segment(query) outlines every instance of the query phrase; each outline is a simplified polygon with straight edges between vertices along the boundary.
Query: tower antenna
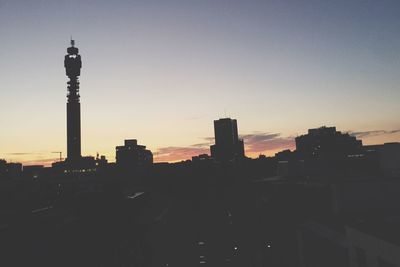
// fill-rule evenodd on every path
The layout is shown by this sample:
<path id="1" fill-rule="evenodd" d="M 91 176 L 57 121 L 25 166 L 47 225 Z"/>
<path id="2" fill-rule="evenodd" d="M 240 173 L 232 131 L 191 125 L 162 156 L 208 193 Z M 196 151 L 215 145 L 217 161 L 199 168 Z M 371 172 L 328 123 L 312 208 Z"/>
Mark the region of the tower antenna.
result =
<path id="1" fill-rule="evenodd" d="M 64 66 L 66 70 L 66 74 L 70 80 L 67 83 L 67 88 L 68 92 L 67 97 L 67 161 L 74 164 L 78 162 L 81 158 L 81 130 L 79 90 L 79 79 L 81 67 L 81 57 L 79 54 L 79 49 L 73 46 L 76 44 L 71 35 L 71 47 L 67 47 L 67 54 L 64 59 Z"/>

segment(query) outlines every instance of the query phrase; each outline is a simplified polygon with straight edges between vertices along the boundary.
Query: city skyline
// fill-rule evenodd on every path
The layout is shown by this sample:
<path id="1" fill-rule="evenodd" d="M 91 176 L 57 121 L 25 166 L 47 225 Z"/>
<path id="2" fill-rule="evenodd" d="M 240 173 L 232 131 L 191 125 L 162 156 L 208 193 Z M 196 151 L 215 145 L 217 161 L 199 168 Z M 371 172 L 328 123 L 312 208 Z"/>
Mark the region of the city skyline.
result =
<path id="1" fill-rule="evenodd" d="M 113 5 L 103 2 L 90 9 L 90 2 L 80 5 L 80 9 L 70 19 L 66 3 L 60 2 L 56 4 L 44 1 L 37 6 L 27 3 L 1 1 L 0 9 L 1 36 L 5 37 L 0 68 L 3 82 L 0 97 L 2 101 L 2 125 L 7 125 L 0 136 L 0 158 L 30 164 L 49 164 L 59 158 L 51 152 L 60 151 L 66 156 L 65 78 L 62 60 L 71 32 L 81 51 L 83 62 L 81 81 L 82 111 L 82 155 L 105 154 L 110 161 L 115 161 L 115 147 L 125 139 L 133 138 L 138 139 L 154 152 L 155 161 L 180 161 L 208 151 L 213 140 L 212 121 L 224 117 L 232 117 L 238 120 L 240 136 L 244 139 L 246 155 L 252 157 L 262 154 L 272 155 L 282 149 L 294 149 L 294 138 L 312 128 L 323 126 L 336 126 L 341 132 L 350 132 L 368 144 L 400 141 L 399 105 L 400 61 L 400 37 L 396 30 L 400 23 L 395 15 L 400 6 L 394 2 L 385 6 L 370 2 L 356 8 L 357 0 L 346 5 L 340 1 L 335 7 L 316 1 L 304 1 L 301 6 L 288 2 L 285 6 L 272 1 L 267 4 L 254 1 L 254 6 L 235 1 L 229 5 L 223 2 L 198 4 L 190 7 L 179 1 L 173 1 L 168 5 L 160 3 L 145 4 L 139 1 L 132 5 L 120 1 Z M 261 11 L 268 11 L 271 17 L 261 15 Z M 348 11 L 342 14 L 338 11 L 346 7 Z M 110 14 L 110 18 L 102 20 L 104 14 Z M 292 41 L 299 41 L 296 47 L 292 45 Z M 328 16 L 322 20 L 320 12 Z M 341 23 L 350 27 L 341 29 Z M 300 30 L 303 40 L 295 31 Z M 309 19 L 303 15 L 310 11 Z M 293 29 L 289 30 L 299 22 L 303 22 Z"/>

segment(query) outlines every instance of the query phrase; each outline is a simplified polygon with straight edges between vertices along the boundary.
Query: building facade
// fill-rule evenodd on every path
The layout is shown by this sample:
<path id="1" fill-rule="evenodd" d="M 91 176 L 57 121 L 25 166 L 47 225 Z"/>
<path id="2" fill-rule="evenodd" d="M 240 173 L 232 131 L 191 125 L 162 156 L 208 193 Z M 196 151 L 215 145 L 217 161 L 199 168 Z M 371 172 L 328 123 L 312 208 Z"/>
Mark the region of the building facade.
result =
<path id="1" fill-rule="evenodd" d="M 124 140 L 124 146 L 116 146 L 116 162 L 117 166 L 127 168 L 142 166 L 147 166 L 153 164 L 153 155 L 151 151 L 147 149 L 145 145 L 138 145 L 137 140 L 135 139 Z"/>
<path id="2" fill-rule="evenodd" d="M 210 147 L 211 155 L 215 161 L 220 162 L 226 162 L 239 160 L 245 158 L 244 148 L 244 144 L 243 140 L 239 139 L 238 132 L 237 122 L 235 119 L 225 118 L 214 121 L 215 144 Z"/>
<path id="3" fill-rule="evenodd" d="M 323 127 L 308 130 L 308 134 L 302 135 L 295 138 L 296 146 L 296 150 L 299 157 L 303 159 L 316 158 L 344 158 L 350 155 L 356 155 L 362 153 L 362 141 L 356 139 L 356 137 L 352 136 L 347 133 L 343 133 L 339 131 L 336 131 L 336 127 L 327 127 L 323 126 Z"/>

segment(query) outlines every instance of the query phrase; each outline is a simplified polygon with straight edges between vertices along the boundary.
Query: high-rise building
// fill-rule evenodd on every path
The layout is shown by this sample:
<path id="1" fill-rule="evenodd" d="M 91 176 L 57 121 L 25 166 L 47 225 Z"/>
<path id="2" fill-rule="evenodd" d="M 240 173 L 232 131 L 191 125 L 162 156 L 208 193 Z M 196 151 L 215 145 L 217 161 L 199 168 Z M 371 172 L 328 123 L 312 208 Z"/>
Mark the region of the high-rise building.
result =
<path id="1" fill-rule="evenodd" d="M 239 140 L 237 123 L 236 119 L 222 118 L 214 121 L 215 144 L 210 147 L 211 155 L 215 161 L 222 162 L 234 161 L 245 157 L 244 150 L 244 144 L 243 140 Z"/>
<path id="2" fill-rule="evenodd" d="M 67 82 L 68 86 L 67 103 L 67 161 L 71 163 L 78 162 L 81 158 L 81 133 L 80 110 L 79 80 L 81 65 L 81 56 L 79 55 L 79 51 L 75 44 L 74 40 L 71 40 L 71 47 L 67 48 L 67 55 L 65 55 L 64 64 L 69 81 Z"/>
<path id="3" fill-rule="evenodd" d="M 134 168 L 134 167 L 150 165 L 153 163 L 153 155 L 151 151 L 146 149 L 146 146 L 142 145 L 138 145 L 137 140 L 135 139 L 130 139 L 124 141 L 124 146 L 116 146 L 116 165 L 125 168 Z"/>

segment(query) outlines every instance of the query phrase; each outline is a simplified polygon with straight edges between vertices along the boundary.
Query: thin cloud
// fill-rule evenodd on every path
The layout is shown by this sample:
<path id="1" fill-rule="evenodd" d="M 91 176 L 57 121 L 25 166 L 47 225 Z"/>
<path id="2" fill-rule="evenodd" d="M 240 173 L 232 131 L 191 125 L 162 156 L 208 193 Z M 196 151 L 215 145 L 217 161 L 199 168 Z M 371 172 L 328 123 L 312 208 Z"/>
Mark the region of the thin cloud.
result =
<path id="1" fill-rule="evenodd" d="M 195 156 L 201 154 L 208 154 L 209 152 L 209 147 L 197 147 L 193 146 L 185 147 L 174 147 L 173 146 L 169 147 L 160 148 L 154 153 L 154 157 L 156 162 L 164 162 L 166 161 L 171 162 L 189 159 L 193 156 Z"/>
<path id="2" fill-rule="evenodd" d="M 209 146 L 213 143 L 200 143 L 192 145 L 192 147 L 202 148 L 203 147 Z"/>
<path id="3" fill-rule="evenodd" d="M 32 152 L 12 152 L 10 153 L 6 153 L 6 155 L 18 156 L 25 155 L 36 155 L 40 153 Z"/>
<path id="4" fill-rule="evenodd" d="M 293 137 L 282 137 L 280 133 L 255 133 L 253 134 L 242 135 L 241 138 L 244 139 L 246 153 L 252 154 L 261 153 L 265 153 L 269 151 L 274 151 L 288 149 L 294 149 L 295 147 L 294 141 Z M 154 153 L 154 157 L 156 162 L 163 162 L 167 161 L 171 162 L 184 160 L 189 159 L 193 156 L 201 154 L 209 154 L 210 152 L 209 146 L 214 144 L 214 137 L 204 137 L 205 142 L 200 143 L 191 145 L 186 147 L 166 147 L 160 148 Z"/>
<path id="5" fill-rule="evenodd" d="M 246 152 L 251 153 L 264 153 L 268 151 L 272 151 L 288 149 L 295 149 L 295 143 L 293 137 L 282 137 L 281 133 L 255 133 L 253 134 L 249 134 L 241 136 L 243 139 L 245 144 Z"/>
<path id="6" fill-rule="evenodd" d="M 349 134 L 358 138 L 362 138 L 366 137 L 384 135 L 391 134 L 400 133 L 400 129 L 395 129 L 397 130 L 377 130 L 365 131 L 361 131 L 355 132 L 349 131 Z"/>
<path id="7" fill-rule="evenodd" d="M 200 143 L 191 145 L 191 147 L 199 147 L 197 148 L 209 147 L 209 146 L 214 144 L 214 137 L 204 137 L 205 142 Z"/>
<path id="8" fill-rule="evenodd" d="M 36 152 L 11 152 L 3 154 L 6 155 L 6 160 L 12 162 L 18 162 L 23 164 L 24 165 L 38 165 L 51 166 L 51 162 L 52 163 L 56 161 L 59 161 L 59 158 L 48 158 L 48 157 L 51 152 L 38 151 Z"/>
<path id="9" fill-rule="evenodd" d="M 156 162 L 163 162 L 167 161 L 170 162 L 174 162 L 184 160 L 191 159 L 192 156 L 196 156 L 202 154 L 209 154 L 210 150 L 209 148 L 214 142 L 214 137 L 203 137 L 204 142 L 199 143 L 195 144 L 185 147 L 180 147 L 172 146 L 159 148 L 154 154 L 154 158 Z"/>
<path id="10" fill-rule="evenodd" d="M 48 158 L 44 159 L 40 159 L 24 161 L 20 162 L 25 166 L 30 165 L 37 165 L 52 166 L 50 165 L 54 162 L 59 161 L 59 158 Z"/>

